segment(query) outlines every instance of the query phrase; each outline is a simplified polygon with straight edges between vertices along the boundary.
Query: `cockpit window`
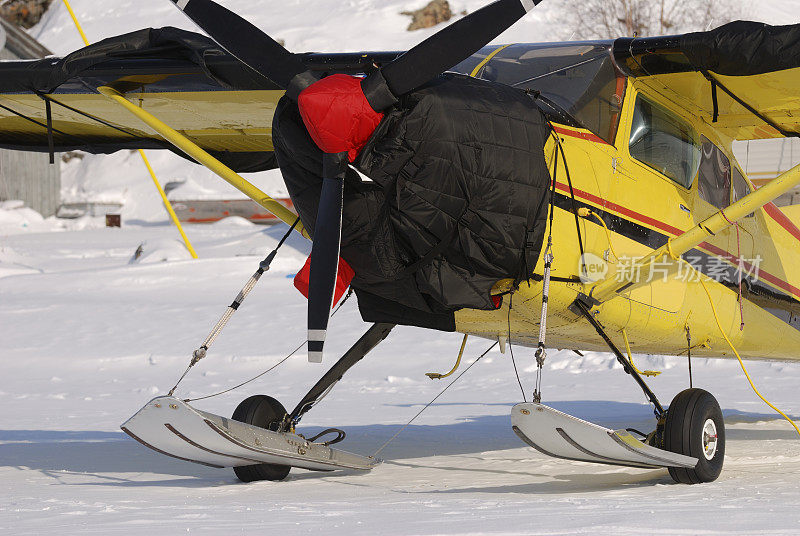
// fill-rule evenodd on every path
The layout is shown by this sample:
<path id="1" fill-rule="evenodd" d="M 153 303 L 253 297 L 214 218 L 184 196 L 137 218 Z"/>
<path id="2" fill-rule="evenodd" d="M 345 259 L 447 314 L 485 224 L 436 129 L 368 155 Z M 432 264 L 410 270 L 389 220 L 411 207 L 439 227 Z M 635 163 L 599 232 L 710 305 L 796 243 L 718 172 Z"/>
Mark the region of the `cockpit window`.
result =
<path id="1" fill-rule="evenodd" d="M 497 52 L 485 65 L 480 66 L 479 60 L 498 50 L 496 46 L 485 47 L 469 60 L 456 67 L 457 72 L 473 73 L 480 78 L 537 92 L 570 115 L 580 125 L 588 129 L 604 140 L 613 144 L 618 126 L 619 114 L 626 85 L 626 78 L 617 71 L 612 61 L 610 52 L 611 42 L 593 42 L 595 43 L 531 44 L 511 45 Z"/>
<path id="2" fill-rule="evenodd" d="M 629 150 L 632 157 L 666 176 L 686 188 L 691 188 L 700 163 L 701 148 L 696 133 L 691 125 L 676 115 L 641 96 L 637 97 L 629 142 Z"/>

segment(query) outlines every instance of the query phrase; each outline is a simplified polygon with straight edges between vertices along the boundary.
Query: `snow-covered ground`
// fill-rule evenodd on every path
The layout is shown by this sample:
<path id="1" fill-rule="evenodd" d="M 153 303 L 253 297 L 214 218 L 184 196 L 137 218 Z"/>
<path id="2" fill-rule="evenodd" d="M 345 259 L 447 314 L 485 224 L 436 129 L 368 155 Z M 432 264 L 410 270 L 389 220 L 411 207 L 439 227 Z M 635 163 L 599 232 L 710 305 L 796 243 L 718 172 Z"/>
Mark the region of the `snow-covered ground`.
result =
<path id="1" fill-rule="evenodd" d="M 509 410 L 521 398 L 509 356 L 492 351 L 380 454 L 388 460 L 369 474 L 295 472 L 283 483 L 240 484 L 230 470 L 216 470 L 167 458 L 146 449 L 120 432 L 118 426 L 155 395 L 167 392 L 220 314 L 286 227 L 259 227 L 234 218 L 208 226 L 187 225 L 201 259 L 190 261 L 169 227 L 149 224 L 107 230 L 89 218 L 76 222 L 28 221 L 25 228 L 7 223 L 0 232 L 0 400 L 3 408 L 0 450 L 0 533 L 22 534 L 260 533 L 282 529 L 290 533 L 380 534 L 800 534 L 800 442 L 786 422 L 779 420 L 752 394 L 735 361 L 695 360 L 695 384 L 716 394 L 727 418 L 729 439 L 725 470 L 716 483 L 691 487 L 673 484 L 665 470 L 635 470 L 548 459 L 522 444 L 510 430 Z M 303 432 L 339 425 L 349 432 L 343 448 L 369 455 L 444 387 L 423 374 L 450 368 L 461 336 L 399 327 L 369 357 L 350 371 L 326 400 L 305 417 Z M 299 238 L 291 240 L 208 354 L 183 383 L 177 394 L 195 396 L 222 390 L 271 366 L 303 340 L 306 302 L 292 287 L 289 277 L 301 266 L 309 247 Z M 555 407 L 610 427 L 652 427 L 651 412 L 638 389 L 607 354 L 576 355 L 566 350 L 550 355 L 545 373 L 545 400 Z M 240 399 L 255 393 L 270 394 L 292 407 L 325 369 L 307 362 L 302 352 L 274 371 L 239 391 L 196 403 L 199 408 L 229 416 Z M 759 362 L 748 365 L 759 386 L 780 407 L 798 416 L 799 365 Z M 665 401 L 688 385 L 684 359 L 639 356 L 640 365 L 665 371 L 650 383 Z M 347 348 L 366 328 L 351 300 L 332 320 L 327 363 Z M 532 351 L 515 351 L 529 397 L 534 373 Z M 465 354 L 470 362 L 490 344 L 485 340 L 470 340 Z M 142 241 L 145 254 L 136 264 L 129 261 Z M 3 221 L 11 222 L 14 211 L 5 209 Z"/>
<path id="2" fill-rule="evenodd" d="M 522 444 L 510 429 L 509 410 L 521 397 L 509 356 L 493 350 L 381 453 L 387 461 L 369 474 L 293 472 L 286 482 L 241 484 L 231 472 L 177 461 L 147 450 L 120 432 L 119 425 L 154 396 L 168 391 L 231 299 L 284 232 L 285 226 L 260 227 L 234 217 L 212 225 L 186 225 L 200 259 L 191 260 L 169 224 L 138 156 L 125 151 L 108 157 L 89 157 L 64 164 L 64 200 L 123 201 L 123 229 L 105 229 L 99 219 L 53 220 L 7 202 L 0 209 L 0 534 L 33 534 L 320 533 L 347 534 L 800 534 L 800 442 L 791 428 L 754 397 L 736 362 L 698 359 L 694 363 L 695 385 L 713 391 L 723 408 L 729 432 L 725 469 L 718 482 L 692 487 L 673 484 L 665 470 L 636 470 L 548 459 Z M 329 396 L 303 419 L 303 432 L 341 425 L 349 434 L 342 448 L 370 455 L 447 384 L 426 379 L 424 372 L 449 370 L 462 337 L 411 328 L 398 328 L 370 356 L 351 370 Z M 308 243 L 293 237 L 210 351 L 181 385 L 178 395 L 193 397 L 225 389 L 270 367 L 298 345 L 305 335 L 305 302 L 289 280 L 309 253 Z M 407 47 L 429 34 L 425 31 L 408 34 L 399 11 L 420 7 L 425 1 L 262 1 L 226 2 L 296 50 L 351 50 Z M 640 391 L 607 354 L 550 354 L 544 376 L 544 400 L 556 408 L 610 427 L 652 427 L 652 414 Z M 71 0 L 92 40 L 148 26 L 174 25 L 192 28 L 166 0 Z M 198 408 L 228 416 L 242 398 L 257 393 L 271 394 L 291 408 L 326 368 L 307 363 L 302 352 L 275 371 L 237 391 L 196 403 Z M 765 396 L 797 419 L 800 365 L 753 361 L 748 368 Z M 148 152 L 163 183 L 179 180 L 196 194 L 228 188 L 203 170 L 165 152 Z M 688 384 L 685 359 L 637 356 L 639 365 L 665 371 L 650 383 L 665 403 Z M 328 365 L 366 329 L 352 299 L 332 320 L 326 359 Z M 56 53 L 68 53 L 80 43 L 61 3 L 57 3 L 35 32 Z M 560 13 L 549 0 L 499 41 L 543 40 L 558 29 Z M 799 0 L 763 1 L 751 18 L 774 23 L 800 22 Z M 535 372 L 532 351 L 514 351 L 529 398 Z M 273 172 L 250 177 L 272 194 L 282 193 L 281 177 Z M 488 341 L 470 339 L 465 355 L 468 363 L 489 346 Z M 452 2 L 455 11 L 476 9 L 484 0 Z M 130 262 L 140 243 L 145 255 Z"/>

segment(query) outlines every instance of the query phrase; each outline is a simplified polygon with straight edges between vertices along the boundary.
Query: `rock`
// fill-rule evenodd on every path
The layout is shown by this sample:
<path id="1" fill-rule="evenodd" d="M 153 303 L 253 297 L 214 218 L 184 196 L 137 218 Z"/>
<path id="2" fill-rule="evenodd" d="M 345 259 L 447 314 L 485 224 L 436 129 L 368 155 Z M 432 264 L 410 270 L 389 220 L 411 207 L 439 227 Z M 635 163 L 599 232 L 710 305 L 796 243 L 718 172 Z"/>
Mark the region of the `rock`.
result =
<path id="1" fill-rule="evenodd" d="M 453 15 L 447 0 L 432 0 L 427 6 L 415 11 L 405 11 L 400 14 L 410 16 L 412 16 L 412 21 L 406 30 L 411 31 L 425 28 L 429 28 L 441 23 L 449 20 Z"/>
<path id="2" fill-rule="evenodd" d="M 23 28 L 27 29 L 32 27 L 39 22 L 53 0 L 5 0 L 0 6 L 0 15 L 9 22 Z"/>

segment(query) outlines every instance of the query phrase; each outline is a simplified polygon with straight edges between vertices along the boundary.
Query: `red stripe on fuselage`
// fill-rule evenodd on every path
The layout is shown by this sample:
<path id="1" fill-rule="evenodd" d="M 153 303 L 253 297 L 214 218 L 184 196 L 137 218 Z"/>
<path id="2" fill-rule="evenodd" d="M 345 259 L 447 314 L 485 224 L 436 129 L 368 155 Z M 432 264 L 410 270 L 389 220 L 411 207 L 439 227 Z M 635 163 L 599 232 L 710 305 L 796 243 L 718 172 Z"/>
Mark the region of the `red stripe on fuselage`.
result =
<path id="1" fill-rule="evenodd" d="M 777 223 L 800 242 L 800 230 L 774 203 L 770 202 L 763 206 L 766 213 Z M 553 129 L 560 134 L 597 143 L 601 143 L 609 146 L 610 144 L 595 134 L 583 132 L 566 128 L 566 127 L 553 125 Z M 661 228 L 658 224 L 669 226 L 659 222 L 649 224 Z M 620 206 L 623 210 L 618 212 L 624 213 L 625 208 Z M 609 209 L 614 204 L 608 203 Z M 648 217 L 639 214 L 638 217 Z M 632 216 L 638 213 L 632 212 Z M 674 234 L 681 234 L 679 232 Z"/>
<path id="2" fill-rule="evenodd" d="M 794 295 L 800 297 L 800 288 L 796 287 L 789 283 L 759 268 L 757 276 Z M 727 260 L 733 264 L 738 265 L 738 258 L 734 255 L 724 250 L 706 242 L 702 242 L 698 247 Z M 743 268 L 748 271 L 752 271 L 754 267 L 752 264 L 742 261 Z"/>
<path id="3" fill-rule="evenodd" d="M 770 202 L 763 206 L 766 213 L 777 223 L 793 236 L 800 241 L 800 230 L 774 203 Z"/>
<path id="4" fill-rule="evenodd" d="M 574 196 L 579 197 L 597 204 L 602 207 L 632 218 L 670 234 L 677 235 L 682 234 L 684 231 L 658 220 L 604 199 L 595 195 L 573 187 Z M 556 184 L 557 188 L 567 194 L 570 194 L 569 186 L 557 181 Z"/>
<path id="5" fill-rule="evenodd" d="M 644 224 L 649 225 L 673 236 L 682 235 L 685 231 L 653 218 L 601 198 L 595 195 L 573 187 L 574 196 L 594 203 L 605 209 L 616 212 Z M 800 289 L 774 275 L 759 269 L 759 276 L 776 286 L 800 298 Z M 697 246 L 738 266 L 738 257 L 714 245 L 704 242 Z M 556 188 L 569 196 L 570 192 L 569 186 L 556 181 Z M 800 231 L 774 204 L 770 203 L 786 220 L 797 232 L 798 239 L 800 239 Z M 748 270 L 752 270 L 752 265 L 745 262 L 744 267 Z M 778 219 L 773 216 L 776 221 L 786 228 Z M 795 234 L 787 228 L 790 233 Z"/>
<path id="6" fill-rule="evenodd" d="M 601 143 L 606 145 L 610 145 L 610 144 L 598 136 L 590 132 L 582 132 L 577 130 L 573 130 L 562 126 L 553 125 L 553 129 L 559 134 L 577 138 L 596 143 Z"/>

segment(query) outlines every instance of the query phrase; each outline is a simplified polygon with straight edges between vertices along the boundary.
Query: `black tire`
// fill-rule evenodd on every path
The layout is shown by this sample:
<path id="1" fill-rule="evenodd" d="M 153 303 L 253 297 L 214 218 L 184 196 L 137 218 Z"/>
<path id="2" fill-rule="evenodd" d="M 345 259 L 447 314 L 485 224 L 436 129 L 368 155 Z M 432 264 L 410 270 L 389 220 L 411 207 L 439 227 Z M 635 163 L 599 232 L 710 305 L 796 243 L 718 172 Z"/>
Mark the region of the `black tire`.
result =
<path id="1" fill-rule="evenodd" d="M 725 430 L 721 409 L 715 398 L 708 392 L 702 389 L 692 388 L 680 392 L 673 400 L 667 411 L 664 434 L 664 448 L 669 451 L 697 458 L 699 463 L 692 469 L 678 468 L 669 468 L 670 475 L 676 482 L 690 484 L 715 481 L 720 474 L 723 466 L 725 449 Z"/>
<path id="2" fill-rule="evenodd" d="M 264 395 L 255 395 L 246 399 L 239 404 L 232 415 L 233 420 L 250 424 L 270 430 L 277 431 L 280 423 L 287 413 L 283 405 L 274 398 Z M 233 467 L 236 476 L 243 482 L 250 482 L 262 480 L 279 481 L 285 479 L 290 472 L 291 466 L 272 464 L 259 464 L 255 465 Z"/>

